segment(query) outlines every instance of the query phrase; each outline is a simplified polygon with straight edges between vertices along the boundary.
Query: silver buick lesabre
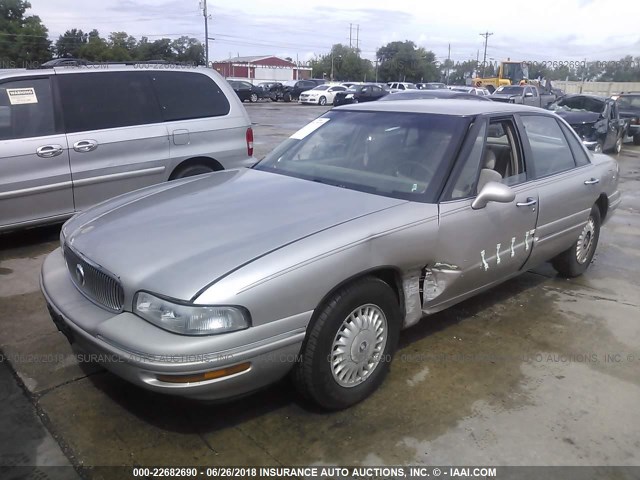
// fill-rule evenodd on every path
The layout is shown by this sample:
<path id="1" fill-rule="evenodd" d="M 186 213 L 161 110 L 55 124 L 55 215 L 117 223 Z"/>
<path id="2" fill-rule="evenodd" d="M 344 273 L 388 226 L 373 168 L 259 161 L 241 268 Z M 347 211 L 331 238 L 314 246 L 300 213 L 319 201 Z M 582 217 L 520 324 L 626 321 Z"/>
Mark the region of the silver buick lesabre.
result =
<path id="1" fill-rule="evenodd" d="M 370 395 L 383 381 L 397 345 L 401 329 L 550 259 L 561 276 L 574 277 L 585 272 L 596 250 L 600 228 L 620 202 L 617 162 L 606 155 L 589 153 L 569 126 L 554 114 L 530 107 L 466 100 L 416 100 L 352 105 L 332 110 L 295 133 L 252 169 L 229 170 L 150 187 L 112 199 L 70 219 L 61 230 L 61 247 L 46 257 L 40 282 L 56 326 L 78 347 L 91 353 L 116 374 L 149 390 L 202 399 L 222 399 L 242 395 L 267 385 L 290 373 L 303 396 L 330 410 L 348 407 Z"/>

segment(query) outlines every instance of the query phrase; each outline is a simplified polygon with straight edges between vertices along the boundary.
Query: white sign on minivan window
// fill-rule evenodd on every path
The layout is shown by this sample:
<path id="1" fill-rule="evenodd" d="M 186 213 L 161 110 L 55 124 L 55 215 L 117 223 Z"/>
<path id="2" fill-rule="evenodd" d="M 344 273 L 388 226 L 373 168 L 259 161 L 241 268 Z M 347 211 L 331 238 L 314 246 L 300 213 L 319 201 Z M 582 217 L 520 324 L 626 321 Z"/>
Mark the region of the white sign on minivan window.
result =
<path id="1" fill-rule="evenodd" d="M 34 88 L 16 88 L 12 89 L 7 89 L 6 91 L 11 105 L 34 104 L 38 103 L 37 97 Z"/>

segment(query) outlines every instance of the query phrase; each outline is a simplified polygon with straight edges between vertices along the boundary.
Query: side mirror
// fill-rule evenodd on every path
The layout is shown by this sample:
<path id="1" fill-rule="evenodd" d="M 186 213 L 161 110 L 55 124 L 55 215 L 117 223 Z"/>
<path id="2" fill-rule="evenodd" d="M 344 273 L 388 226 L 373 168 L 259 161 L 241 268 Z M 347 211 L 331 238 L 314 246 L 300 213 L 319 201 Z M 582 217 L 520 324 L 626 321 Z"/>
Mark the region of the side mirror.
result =
<path id="1" fill-rule="evenodd" d="M 523 96 L 528 97 L 533 97 L 533 93 L 532 92 L 528 92 Z"/>
<path id="2" fill-rule="evenodd" d="M 484 185 L 471 205 L 473 209 L 483 209 L 489 202 L 508 203 L 512 202 L 515 198 L 515 192 L 509 187 L 501 183 L 490 181 Z"/>

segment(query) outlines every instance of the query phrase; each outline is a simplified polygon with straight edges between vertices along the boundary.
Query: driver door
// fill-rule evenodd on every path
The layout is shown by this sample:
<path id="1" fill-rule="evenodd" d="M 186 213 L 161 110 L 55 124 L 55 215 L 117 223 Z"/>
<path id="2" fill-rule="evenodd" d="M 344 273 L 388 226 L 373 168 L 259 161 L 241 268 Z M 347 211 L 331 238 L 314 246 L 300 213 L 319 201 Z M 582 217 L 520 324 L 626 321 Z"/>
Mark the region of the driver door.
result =
<path id="1" fill-rule="evenodd" d="M 427 267 L 424 284 L 423 309 L 426 313 L 435 312 L 502 281 L 518 273 L 528 259 L 532 249 L 537 219 L 538 190 L 528 182 L 522 147 L 514 119 L 510 117 L 494 118 L 480 126 L 473 126 L 477 133 L 464 148 L 460 158 L 464 160 L 457 165 L 439 207 L 440 224 L 434 258 L 434 264 Z M 475 209 L 471 206 L 487 180 L 497 181 L 509 186 L 515 192 L 515 199 L 508 203 L 490 202 L 482 208 Z"/>

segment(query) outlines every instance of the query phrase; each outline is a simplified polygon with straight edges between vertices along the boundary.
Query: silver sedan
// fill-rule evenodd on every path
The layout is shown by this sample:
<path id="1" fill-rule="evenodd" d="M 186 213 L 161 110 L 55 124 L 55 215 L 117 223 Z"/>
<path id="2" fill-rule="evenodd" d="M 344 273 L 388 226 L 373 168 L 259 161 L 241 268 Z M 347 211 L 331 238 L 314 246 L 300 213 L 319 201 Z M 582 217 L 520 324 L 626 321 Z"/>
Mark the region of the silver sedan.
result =
<path id="1" fill-rule="evenodd" d="M 428 101 L 375 102 L 333 109 L 291 136 L 254 168 L 218 172 L 142 189 L 113 199 L 74 217 L 62 227 L 61 247 L 48 256 L 42 269 L 42 288 L 55 323 L 77 347 L 90 352 L 110 370 L 133 383 L 158 392 L 205 399 L 230 398 L 259 389 L 290 373 L 303 396 L 330 410 L 348 407 L 372 394 L 388 373 L 401 329 L 550 259 L 563 277 L 582 275 L 594 256 L 601 227 L 620 203 L 617 162 L 606 155 L 589 153 L 564 120 L 543 110 L 509 104 L 436 99 Z"/>

